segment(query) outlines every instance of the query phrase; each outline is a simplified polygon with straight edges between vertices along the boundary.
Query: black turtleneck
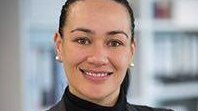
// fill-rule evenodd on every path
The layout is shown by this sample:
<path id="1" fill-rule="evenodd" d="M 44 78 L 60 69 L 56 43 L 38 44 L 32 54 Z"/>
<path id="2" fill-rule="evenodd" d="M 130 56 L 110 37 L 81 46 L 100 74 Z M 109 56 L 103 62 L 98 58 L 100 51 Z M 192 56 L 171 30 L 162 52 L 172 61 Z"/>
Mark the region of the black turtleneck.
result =
<path id="1" fill-rule="evenodd" d="M 89 102 L 85 100 L 83 100 L 74 95 L 70 93 L 68 87 L 67 87 L 63 96 L 63 97 L 60 102 L 59 102 L 54 106 L 48 110 L 46 111 L 172 111 L 174 110 L 169 110 L 157 108 L 152 108 L 147 106 L 135 105 L 134 105 L 127 103 L 126 98 L 126 96 L 123 90 L 121 90 L 117 101 L 115 105 L 112 107 L 108 107 L 102 106 Z"/>
<path id="2" fill-rule="evenodd" d="M 123 91 L 121 89 L 119 97 L 116 103 L 113 107 L 107 107 L 98 105 L 94 103 L 88 102 L 90 101 L 83 100 L 78 97 L 74 95 L 70 92 L 68 86 L 65 91 L 64 98 L 63 96 L 64 100 L 66 109 L 66 111 L 126 111 L 126 106 L 127 100 L 126 102 L 126 97 Z"/>

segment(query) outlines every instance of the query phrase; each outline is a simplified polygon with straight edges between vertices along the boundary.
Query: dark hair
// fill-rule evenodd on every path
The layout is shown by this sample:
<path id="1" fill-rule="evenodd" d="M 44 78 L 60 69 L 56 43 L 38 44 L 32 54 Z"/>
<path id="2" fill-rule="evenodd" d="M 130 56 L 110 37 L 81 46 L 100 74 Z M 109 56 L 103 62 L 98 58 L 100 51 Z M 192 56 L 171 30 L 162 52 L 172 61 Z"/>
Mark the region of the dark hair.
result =
<path id="1" fill-rule="evenodd" d="M 63 6 L 62 7 L 60 18 L 59 23 L 59 32 L 62 38 L 63 36 L 63 28 L 65 24 L 66 26 L 66 23 L 69 11 L 70 6 L 74 3 L 78 1 L 83 1 L 81 0 L 67 0 Z M 135 26 L 134 21 L 135 21 L 132 8 L 130 6 L 127 0 L 111 0 L 121 4 L 127 8 L 125 9 L 127 9 L 130 16 L 131 24 L 131 29 L 132 33 L 131 38 L 132 36 L 131 41 L 134 42 L 134 30 Z M 126 95 L 128 90 L 130 80 L 129 79 L 130 70 L 128 69 L 126 73 L 126 75 L 121 85 L 121 87 L 123 90 Z"/>
<path id="2" fill-rule="evenodd" d="M 127 71 L 124 79 L 121 85 L 122 91 L 123 91 L 125 95 L 127 94 L 130 83 L 130 69 L 127 69 Z"/>
<path id="3" fill-rule="evenodd" d="M 81 0 L 67 0 L 63 6 L 62 7 L 61 13 L 59 21 L 59 32 L 61 36 L 62 38 L 63 36 L 63 28 L 66 23 L 69 11 L 70 6 L 74 3 L 78 1 L 83 1 Z M 123 5 L 124 6 L 125 6 L 129 13 L 131 21 L 131 27 L 132 33 L 131 38 L 132 36 L 131 40 L 133 43 L 134 38 L 134 30 L 135 26 L 134 21 L 135 21 L 132 8 L 130 6 L 127 0 L 111 0 L 114 1 Z"/>

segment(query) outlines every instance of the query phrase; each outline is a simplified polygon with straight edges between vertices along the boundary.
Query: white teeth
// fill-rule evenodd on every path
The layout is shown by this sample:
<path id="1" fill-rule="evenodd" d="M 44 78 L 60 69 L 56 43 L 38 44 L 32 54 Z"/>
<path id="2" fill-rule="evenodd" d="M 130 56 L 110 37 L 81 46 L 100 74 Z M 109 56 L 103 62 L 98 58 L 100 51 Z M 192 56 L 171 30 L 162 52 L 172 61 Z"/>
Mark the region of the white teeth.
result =
<path id="1" fill-rule="evenodd" d="M 104 77 L 108 75 L 108 73 L 94 73 L 90 72 L 86 72 L 84 73 L 90 76 L 97 77 Z"/>

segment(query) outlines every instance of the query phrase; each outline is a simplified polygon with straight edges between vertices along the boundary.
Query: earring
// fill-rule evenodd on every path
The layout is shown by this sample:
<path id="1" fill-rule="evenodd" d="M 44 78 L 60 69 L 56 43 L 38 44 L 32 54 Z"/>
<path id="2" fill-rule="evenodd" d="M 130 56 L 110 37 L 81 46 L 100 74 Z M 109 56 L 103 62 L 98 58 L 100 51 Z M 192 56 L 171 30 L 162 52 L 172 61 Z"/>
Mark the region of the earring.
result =
<path id="1" fill-rule="evenodd" d="M 58 56 L 55 57 L 55 58 L 58 62 L 62 62 L 61 58 Z"/>
<path id="2" fill-rule="evenodd" d="M 59 60 L 59 56 L 56 56 L 55 59 L 58 60 Z"/>
<path id="3" fill-rule="evenodd" d="M 132 64 L 131 62 L 130 67 L 134 67 L 135 66 L 133 62 Z"/>

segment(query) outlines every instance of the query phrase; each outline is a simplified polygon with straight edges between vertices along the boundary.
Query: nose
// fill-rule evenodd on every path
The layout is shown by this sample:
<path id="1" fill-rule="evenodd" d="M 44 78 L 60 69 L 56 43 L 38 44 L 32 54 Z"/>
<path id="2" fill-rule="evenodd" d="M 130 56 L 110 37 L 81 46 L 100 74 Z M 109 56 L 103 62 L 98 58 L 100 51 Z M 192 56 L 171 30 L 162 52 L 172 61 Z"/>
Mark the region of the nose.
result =
<path id="1" fill-rule="evenodd" d="M 93 47 L 90 55 L 87 59 L 88 63 L 92 64 L 93 65 L 98 66 L 105 65 L 109 63 L 108 54 L 106 50 L 103 46 L 99 46 L 97 47 Z"/>

